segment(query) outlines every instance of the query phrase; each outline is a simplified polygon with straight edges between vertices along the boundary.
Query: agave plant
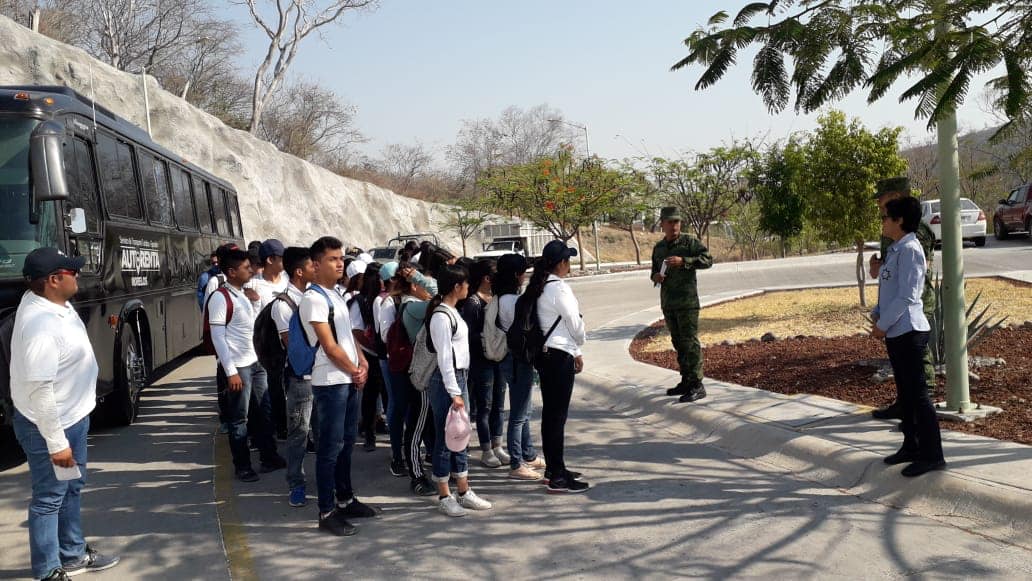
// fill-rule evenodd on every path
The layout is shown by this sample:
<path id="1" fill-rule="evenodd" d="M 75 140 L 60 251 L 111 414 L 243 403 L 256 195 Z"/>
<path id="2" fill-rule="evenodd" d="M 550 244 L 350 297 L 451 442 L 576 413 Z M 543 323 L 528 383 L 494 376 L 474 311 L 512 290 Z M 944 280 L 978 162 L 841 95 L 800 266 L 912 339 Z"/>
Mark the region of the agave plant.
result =
<path id="1" fill-rule="evenodd" d="M 966 350 L 972 349 L 983 341 L 1002 325 L 1007 320 L 1007 316 L 998 319 L 994 322 L 988 312 L 992 305 L 986 305 L 972 320 L 972 314 L 977 308 L 981 295 L 980 290 L 966 310 L 967 332 Z M 936 300 L 936 305 L 929 322 L 931 329 L 929 345 L 934 365 L 938 367 L 945 364 L 946 357 L 944 324 L 944 315 L 941 280 L 937 272 L 933 284 L 933 288 Z"/>

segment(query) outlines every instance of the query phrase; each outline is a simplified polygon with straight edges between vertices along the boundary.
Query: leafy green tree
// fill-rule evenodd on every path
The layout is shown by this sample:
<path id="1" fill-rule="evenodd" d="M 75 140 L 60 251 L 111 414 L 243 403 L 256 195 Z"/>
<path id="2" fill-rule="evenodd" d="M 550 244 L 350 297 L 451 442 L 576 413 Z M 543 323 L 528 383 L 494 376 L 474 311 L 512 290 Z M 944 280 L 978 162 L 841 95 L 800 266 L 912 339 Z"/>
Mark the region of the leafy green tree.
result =
<path id="1" fill-rule="evenodd" d="M 620 168 L 624 176 L 624 186 L 618 195 L 614 197 L 609 215 L 609 224 L 628 232 L 634 247 L 636 263 L 641 265 L 641 251 L 640 244 L 635 234 L 636 225 L 640 222 L 643 227 L 648 215 L 654 215 L 657 187 L 648 178 L 646 172 L 634 166 L 633 162 L 625 161 Z"/>
<path id="2" fill-rule="evenodd" d="M 457 204 L 450 207 L 448 217 L 442 226 L 446 229 L 453 231 L 461 238 L 463 256 L 468 256 L 467 247 L 467 241 L 478 233 L 490 219 L 491 215 L 480 202 L 472 200 L 460 200 Z"/>
<path id="3" fill-rule="evenodd" d="M 786 256 L 789 242 L 801 233 L 804 225 L 805 199 L 796 188 L 793 179 L 803 170 L 803 153 L 801 143 L 796 139 L 792 139 L 785 145 L 773 144 L 768 147 L 760 158 L 755 161 L 749 173 L 749 184 L 759 208 L 759 226 L 763 231 L 779 237 L 782 257 Z"/>
<path id="4" fill-rule="evenodd" d="M 866 276 L 863 261 L 863 254 L 866 240 L 877 239 L 880 232 L 880 221 L 874 195 L 876 181 L 885 176 L 901 175 L 907 169 L 906 161 L 898 152 L 898 139 L 902 128 L 884 128 L 875 133 L 870 132 L 856 119 L 847 122 L 844 112 L 833 111 L 819 117 L 819 126 L 811 135 L 803 147 L 805 171 L 799 172 L 793 182 L 806 201 L 807 218 L 828 241 L 846 245 L 855 245 L 857 253 L 856 272 L 861 304 L 866 306 L 865 286 Z"/>

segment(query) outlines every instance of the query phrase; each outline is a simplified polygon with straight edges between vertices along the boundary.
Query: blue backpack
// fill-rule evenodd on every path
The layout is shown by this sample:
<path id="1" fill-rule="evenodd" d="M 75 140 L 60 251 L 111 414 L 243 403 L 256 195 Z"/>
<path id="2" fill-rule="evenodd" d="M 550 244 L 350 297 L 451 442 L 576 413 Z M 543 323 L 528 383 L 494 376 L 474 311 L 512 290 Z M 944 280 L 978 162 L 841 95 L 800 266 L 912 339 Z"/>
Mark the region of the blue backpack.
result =
<path id="1" fill-rule="evenodd" d="M 311 374 L 319 344 L 317 339 L 314 344 L 309 344 L 300 316 L 299 309 L 293 313 L 289 323 L 288 342 L 286 352 L 288 365 L 292 374 L 297 377 L 301 377 Z M 314 283 L 308 290 L 315 290 L 325 298 L 329 308 L 328 321 L 335 341 L 337 337 L 334 320 L 334 309 L 332 301 L 325 291 Z"/>

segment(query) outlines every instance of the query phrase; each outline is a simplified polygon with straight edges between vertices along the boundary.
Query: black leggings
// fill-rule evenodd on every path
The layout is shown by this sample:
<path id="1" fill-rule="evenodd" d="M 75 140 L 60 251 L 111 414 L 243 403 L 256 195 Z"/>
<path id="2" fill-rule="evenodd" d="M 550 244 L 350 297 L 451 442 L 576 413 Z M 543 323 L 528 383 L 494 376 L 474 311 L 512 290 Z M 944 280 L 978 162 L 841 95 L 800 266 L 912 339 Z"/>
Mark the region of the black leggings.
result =
<path id="1" fill-rule="evenodd" d="M 566 471 L 564 456 L 565 428 L 574 384 L 574 357 L 567 352 L 557 349 L 548 349 L 543 355 L 538 366 L 542 395 L 541 428 L 542 446 L 546 464 L 552 476 L 559 476 Z"/>
<path id="2" fill-rule="evenodd" d="M 377 413 L 377 398 L 384 398 L 384 407 L 386 411 L 386 390 L 378 357 L 365 352 L 365 355 L 369 368 L 368 379 L 362 390 L 361 401 L 361 418 L 359 426 L 359 433 L 375 436 Z"/>

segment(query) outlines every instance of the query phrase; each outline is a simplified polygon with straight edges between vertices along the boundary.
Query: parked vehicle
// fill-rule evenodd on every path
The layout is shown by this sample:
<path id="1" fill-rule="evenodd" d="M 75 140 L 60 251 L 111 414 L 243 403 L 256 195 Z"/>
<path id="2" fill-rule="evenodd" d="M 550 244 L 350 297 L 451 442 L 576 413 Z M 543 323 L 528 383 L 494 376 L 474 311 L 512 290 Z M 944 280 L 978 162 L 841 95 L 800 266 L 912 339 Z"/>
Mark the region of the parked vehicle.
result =
<path id="1" fill-rule="evenodd" d="M 985 246 L 986 240 L 986 227 L 987 223 L 985 214 L 975 203 L 966 198 L 960 198 L 962 239 L 966 241 L 972 241 L 979 247 Z M 935 235 L 936 243 L 941 243 L 942 239 L 941 226 L 941 209 L 940 200 L 927 200 L 922 202 L 922 221 L 929 225 Z"/>
<path id="2" fill-rule="evenodd" d="M 1028 236 L 1032 235 L 1032 196 L 1030 192 L 1032 184 L 1025 184 L 1012 190 L 1008 198 L 1000 200 L 995 212 L 994 221 L 995 237 L 1000 240 L 1008 238 L 1010 234 L 1016 231 L 1023 231 Z"/>
<path id="3" fill-rule="evenodd" d="M 427 239 L 437 246 L 441 245 L 438 238 L 434 233 L 426 233 L 400 234 L 390 240 L 383 246 L 371 248 L 367 252 L 372 256 L 374 260 L 380 263 L 385 263 L 391 261 L 396 260 L 398 251 L 409 241 L 412 240 L 419 242 Z"/>
<path id="4" fill-rule="evenodd" d="M 514 253 L 521 254 L 528 258 L 535 258 L 540 256 L 545 245 L 554 238 L 552 234 L 531 224 L 519 222 L 500 224 L 489 224 L 484 226 L 484 237 L 485 241 L 483 251 L 477 254 L 474 258 L 496 258 L 506 254 Z"/>
<path id="5" fill-rule="evenodd" d="M 212 250 L 225 241 L 244 244 L 236 193 L 233 186 L 154 143 L 146 132 L 69 88 L 44 86 L 0 87 L 0 321 L 13 315 L 27 286 L 22 274 L 24 259 L 33 250 L 47 245 L 86 259 L 73 304 L 85 324 L 100 369 L 97 384 L 98 411 L 117 424 L 129 424 L 136 418 L 140 392 L 159 369 L 200 344 L 201 324 L 194 288 Z M 12 417 L 7 361 L 0 360 L 0 449 L 18 445 L 6 437 Z"/>

